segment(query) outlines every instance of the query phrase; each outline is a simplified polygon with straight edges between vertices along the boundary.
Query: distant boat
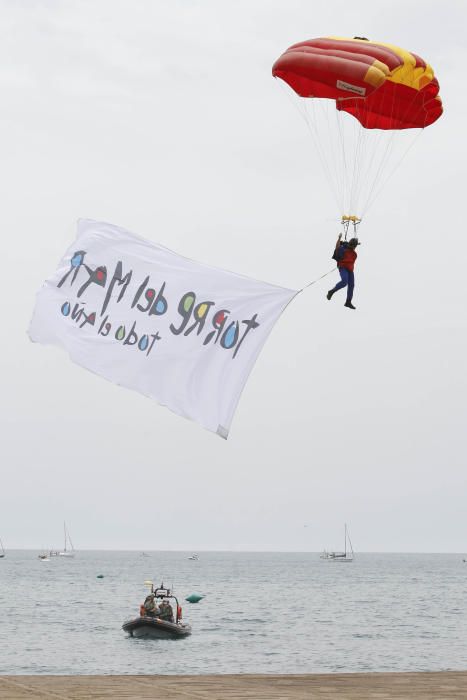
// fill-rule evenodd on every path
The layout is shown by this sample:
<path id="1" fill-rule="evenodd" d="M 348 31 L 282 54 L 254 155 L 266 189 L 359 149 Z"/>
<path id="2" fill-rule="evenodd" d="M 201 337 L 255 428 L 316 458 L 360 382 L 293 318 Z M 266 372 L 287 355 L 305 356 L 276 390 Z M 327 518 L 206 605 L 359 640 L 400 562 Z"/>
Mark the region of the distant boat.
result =
<path id="1" fill-rule="evenodd" d="M 0 558 L 4 558 L 5 556 L 5 552 L 3 544 L 1 538 L 0 541 L 0 548 L 1 546 Z"/>
<path id="2" fill-rule="evenodd" d="M 68 557 L 70 558 L 75 556 L 75 553 L 72 541 L 68 531 L 67 532 L 66 524 L 64 521 L 64 549 L 58 552 L 58 556 L 64 557 Z M 67 548 L 68 543 L 69 547 Z"/>
<path id="3" fill-rule="evenodd" d="M 344 544 L 344 551 L 330 551 L 324 550 L 320 556 L 321 559 L 329 561 L 346 562 L 352 562 L 354 558 L 354 553 L 351 541 L 348 532 L 347 526 L 345 523 Z M 347 544 L 349 545 L 349 549 L 347 548 Z"/>
<path id="4" fill-rule="evenodd" d="M 199 560 L 199 558 L 198 554 L 194 553 L 192 555 L 188 557 L 189 560 L 193 560 L 195 561 Z"/>
<path id="5" fill-rule="evenodd" d="M 38 555 L 38 559 L 41 561 L 50 561 L 50 553 L 48 552 L 43 552 Z"/>

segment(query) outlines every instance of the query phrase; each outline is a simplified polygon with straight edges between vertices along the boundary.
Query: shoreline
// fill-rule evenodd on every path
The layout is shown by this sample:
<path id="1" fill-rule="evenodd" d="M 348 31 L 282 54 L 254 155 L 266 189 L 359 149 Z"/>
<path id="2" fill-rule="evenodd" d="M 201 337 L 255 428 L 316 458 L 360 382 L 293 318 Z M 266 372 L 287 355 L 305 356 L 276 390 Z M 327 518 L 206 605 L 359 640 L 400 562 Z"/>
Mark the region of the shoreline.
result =
<path id="1" fill-rule="evenodd" d="M 226 700 L 336 700 L 465 700 L 467 696 L 467 671 L 443 671 L 437 672 L 277 675 L 256 674 L 202 675 L 177 676 L 173 675 L 76 675 L 72 676 L 30 675 L 0 675 L 0 700 L 22 700 L 47 698 L 58 700 L 103 700 L 111 697 L 115 700 L 123 699 L 140 700 Z"/>

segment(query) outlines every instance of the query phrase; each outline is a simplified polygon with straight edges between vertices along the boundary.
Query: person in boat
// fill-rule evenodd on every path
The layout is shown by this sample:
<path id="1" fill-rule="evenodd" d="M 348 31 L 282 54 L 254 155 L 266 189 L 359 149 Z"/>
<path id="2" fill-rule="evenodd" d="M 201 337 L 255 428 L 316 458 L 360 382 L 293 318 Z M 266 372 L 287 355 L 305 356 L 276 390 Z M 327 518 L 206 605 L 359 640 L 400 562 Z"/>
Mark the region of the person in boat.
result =
<path id="1" fill-rule="evenodd" d="M 357 308 L 352 303 L 354 287 L 354 267 L 357 257 L 356 248 L 359 244 L 358 238 L 352 238 L 347 242 L 342 240 L 342 234 L 339 234 L 332 258 L 336 260 L 341 280 L 335 287 L 327 292 L 327 299 L 330 301 L 334 293 L 343 288 L 347 287 L 347 294 L 345 306 L 351 309 Z"/>
<path id="2" fill-rule="evenodd" d="M 154 593 L 150 593 L 146 598 L 143 605 L 145 614 L 146 616 L 153 617 L 159 616 L 160 612 L 160 609 L 156 602 Z"/>
<path id="3" fill-rule="evenodd" d="M 174 623 L 174 616 L 172 607 L 168 601 L 164 600 L 160 606 L 160 613 L 159 615 L 160 619 L 168 621 Z"/>

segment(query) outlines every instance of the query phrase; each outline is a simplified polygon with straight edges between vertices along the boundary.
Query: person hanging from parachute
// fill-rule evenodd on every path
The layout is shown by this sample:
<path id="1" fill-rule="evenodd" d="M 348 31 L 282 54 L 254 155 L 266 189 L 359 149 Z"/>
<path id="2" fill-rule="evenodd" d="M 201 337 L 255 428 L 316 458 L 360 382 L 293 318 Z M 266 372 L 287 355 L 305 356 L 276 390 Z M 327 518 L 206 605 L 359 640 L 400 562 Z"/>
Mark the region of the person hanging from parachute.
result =
<path id="1" fill-rule="evenodd" d="M 275 62 L 272 68 L 272 75 L 290 88 L 288 93 L 306 123 L 336 202 L 337 212 L 351 211 L 351 215 L 341 215 L 345 241 L 339 236 L 334 256 L 342 280 L 326 293 L 329 300 L 338 289 L 347 288 L 346 307 L 353 309 L 354 267 L 357 254 L 357 227 L 379 194 L 387 190 L 386 183 L 405 156 L 418 133 L 438 120 L 443 112 L 438 81 L 430 64 L 413 52 L 386 42 L 369 41 L 366 37 L 351 38 L 328 36 L 301 41 L 290 46 Z M 347 229 L 352 223 L 354 237 L 347 242 Z"/>
<path id="2" fill-rule="evenodd" d="M 341 281 L 335 285 L 335 287 L 327 292 L 327 299 L 330 301 L 335 292 L 347 287 L 347 292 L 346 301 L 344 305 L 349 308 L 355 310 L 356 308 L 352 303 L 354 287 L 354 267 L 357 257 L 356 248 L 359 244 L 358 238 L 354 237 L 348 241 L 342 241 L 342 234 L 340 233 L 337 240 L 332 258 L 336 260 L 341 279 Z"/>

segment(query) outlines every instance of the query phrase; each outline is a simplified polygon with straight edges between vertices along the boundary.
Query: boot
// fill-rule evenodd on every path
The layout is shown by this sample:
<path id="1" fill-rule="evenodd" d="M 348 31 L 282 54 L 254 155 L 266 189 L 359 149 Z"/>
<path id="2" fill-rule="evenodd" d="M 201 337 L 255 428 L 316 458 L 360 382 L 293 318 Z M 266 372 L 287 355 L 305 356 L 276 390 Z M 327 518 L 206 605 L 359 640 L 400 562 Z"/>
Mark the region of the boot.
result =
<path id="1" fill-rule="evenodd" d="M 331 300 L 332 296 L 333 296 L 334 290 L 329 290 L 326 295 L 328 300 Z"/>
<path id="2" fill-rule="evenodd" d="M 346 301 L 345 306 L 351 309 L 355 310 L 356 308 L 352 303 L 351 301 Z"/>

